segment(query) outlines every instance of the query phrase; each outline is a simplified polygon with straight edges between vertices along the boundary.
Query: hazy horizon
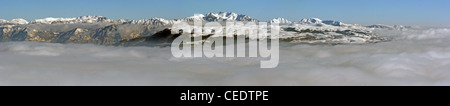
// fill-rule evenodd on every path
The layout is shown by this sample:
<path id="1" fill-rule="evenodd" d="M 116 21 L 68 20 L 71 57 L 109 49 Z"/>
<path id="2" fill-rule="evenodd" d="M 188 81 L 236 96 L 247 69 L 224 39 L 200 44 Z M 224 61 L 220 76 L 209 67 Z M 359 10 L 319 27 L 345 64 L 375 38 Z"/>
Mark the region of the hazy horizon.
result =
<path id="1" fill-rule="evenodd" d="M 159 17 L 167 19 L 178 19 L 183 18 L 197 14 L 205 14 L 211 12 L 234 12 L 240 14 L 244 14 L 257 19 L 264 21 L 280 17 L 293 21 L 305 18 L 319 18 L 325 20 L 335 20 L 353 24 L 392 24 L 415 25 L 445 25 L 450 24 L 450 14 L 446 14 L 446 10 L 450 10 L 450 7 L 446 6 L 450 1 L 444 0 L 437 0 L 430 2 L 423 0 L 399 0 L 393 1 L 387 0 L 371 1 L 349 0 L 343 1 L 321 0 L 313 0 L 315 1 L 304 0 L 256 1 L 247 0 L 241 1 L 232 0 L 222 1 L 215 1 L 199 0 L 193 1 L 171 0 L 160 1 L 148 0 L 130 0 L 126 1 L 120 0 L 110 0 L 106 1 L 102 0 L 96 1 L 82 0 L 75 2 L 67 1 L 45 0 L 36 1 L 32 0 L 19 1 L 13 0 L 7 0 L 0 4 L 1 13 L 0 19 L 4 19 L 9 20 L 17 18 L 22 18 L 28 20 L 40 19 L 50 17 L 74 17 L 92 15 L 104 16 L 113 19 L 131 19 L 135 20 L 142 19 L 147 19 L 155 17 Z"/>

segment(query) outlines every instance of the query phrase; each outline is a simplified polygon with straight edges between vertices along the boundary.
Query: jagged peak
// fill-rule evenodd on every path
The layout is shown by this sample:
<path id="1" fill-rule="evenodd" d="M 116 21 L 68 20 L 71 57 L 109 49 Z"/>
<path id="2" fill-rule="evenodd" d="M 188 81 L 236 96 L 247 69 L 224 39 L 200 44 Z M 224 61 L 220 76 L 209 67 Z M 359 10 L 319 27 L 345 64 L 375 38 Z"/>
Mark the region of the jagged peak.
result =
<path id="1" fill-rule="evenodd" d="M 155 18 L 151 18 L 150 20 L 150 22 L 151 20 L 154 25 L 156 24 L 160 24 L 159 23 L 163 25 L 169 24 L 173 24 L 174 20 L 168 20 L 163 18 L 153 17 Z"/>
<path id="2" fill-rule="evenodd" d="M 300 20 L 300 23 L 313 24 L 318 24 L 322 23 L 322 20 L 318 18 L 310 18 L 306 19 L 307 18 Z"/>
<path id="3" fill-rule="evenodd" d="M 206 14 L 205 19 L 205 20 L 210 21 L 254 21 L 257 20 L 252 18 L 247 15 L 234 13 L 235 12 L 220 12 L 218 13 L 210 13 Z"/>
<path id="4" fill-rule="evenodd" d="M 277 23 L 284 24 L 288 24 L 292 23 L 292 22 L 284 18 L 278 17 L 279 18 L 275 18 L 269 21 L 269 23 Z"/>
<path id="5" fill-rule="evenodd" d="M 215 13 L 199 14 L 194 14 L 193 16 L 187 17 L 183 20 L 188 21 L 192 21 L 197 20 L 208 21 L 212 22 L 210 21 L 259 21 L 257 20 L 252 18 L 246 15 L 234 13 L 235 12 L 217 12 L 219 13 Z"/>
<path id="6" fill-rule="evenodd" d="M 76 18 L 81 19 L 99 19 L 106 18 L 108 17 L 98 16 L 93 16 L 89 15 L 87 16 L 81 16 Z"/>

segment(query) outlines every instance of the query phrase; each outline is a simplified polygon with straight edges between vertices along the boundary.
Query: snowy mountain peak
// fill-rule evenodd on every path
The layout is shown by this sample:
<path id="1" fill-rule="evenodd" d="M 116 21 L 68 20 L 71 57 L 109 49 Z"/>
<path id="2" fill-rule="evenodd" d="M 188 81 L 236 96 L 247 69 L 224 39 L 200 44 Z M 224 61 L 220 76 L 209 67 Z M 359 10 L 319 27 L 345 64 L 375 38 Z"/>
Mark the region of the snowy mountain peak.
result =
<path id="1" fill-rule="evenodd" d="M 104 19 L 108 19 L 106 17 L 100 16 L 79 16 L 81 17 L 77 17 L 77 19 L 88 20 L 93 20 Z"/>
<path id="2" fill-rule="evenodd" d="M 208 13 L 204 15 L 202 14 L 196 14 L 193 16 L 191 16 L 184 19 L 189 21 L 198 20 L 211 21 L 209 22 L 216 21 L 257 21 L 257 20 L 250 17 L 246 15 L 234 13 L 232 12 L 220 12 L 218 13 Z"/>
<path id="3" fill-rule="evenodd" d="M 330 20 L 326 20 L 321 22 L 328 25 L 339 26 L 343 26 L 347 25 L 339 21 Z"/>
<path id="4" fill-rule="evenodd" d="M 13 19 L 8 23 L 17 24 L 26 24 L 30 23 L 26 20 L 21 18 L 17 19 Z"/>
<path id="5" fill-rule="evenodd" d="M 308 19 L 304 19 L 300 20 L 300 23 L 309 24 L 318 24 L 322 23 L 322 20 L 318 18 L 310 18 Z"/>
<path id="6" fill-rule="evenodd" d="M 286 19 L 282 18 L 275 18 L 271 20 L 270 19 L 269 23 L 277 23 L 284 24 L 288 24 L 292 23 L 292 22 Z"/>
<path id="7" fill-rule="evenodd" d="M 166 26 L 174 23 L 176 21 L 174 20 L 168 20 L 161 18 L 159 18 L 155 17 L 155 18 L 140 20 L 134 20 L 122 19 L 115 21 L 118 22 L 126 24 L 138 24 L 147 25 L 162 26 Z"/>
<path id="8" fill-rule="evenodd" d="M 57 23 L 64 24 L 83 23 L 87 23 L 104 22 L 111 22 L 113 21 L 105 17 L 101 16 L 80 16 L 82 17 L 68 18 L 56 18 L 50 17 L 42 19 L 38 19 L 31 22 L 32 23 L 49 24 L 59 24 Z"/>
<path id="9" fill-rule="evenodd" d="M 212 13 L 207 14 L 206 18 L 207 17 L 208 19 L 208 15 L 210 17 L 216 17 L 217 20 L 233 21 L 256 21 L 256 19 L 254 19 L 246 15 L 233 13 L 234 12 L 220 12 L 216 14 Z"/>
<path id="10" fill-rule="evenodd" d="M 331 20 L 324 20 L 324 21 L 318 18 L 311 18 L 307 19 L 303 19 L 299 21 L 294 22 L 297 24 L 318 24 L 323 25 L 323 24 L 327 25 L 338 26 L 347 26 L 348 24 L 343 23 L 343 22 Z"/>
<path id="11" fill-rule="evenodd" d="M 8 21 L 4 19 L 0 19 L 0 23 L 7 23 Z"/>
<path id="12" fill-rule="evenodd" d="M 150 21 L 151 21 L 153 25 L 164 25 L 173 24 L 174 22 L 174 20 L 168 20 L 161 18 L 160 18 L 154 17 L 156 18 L 151 18 Z"/>
<path id="13" fill-rule="evenodd" d="M 205 15 L 201 14 L 194 14 L 193 16 L 187 17 L 184 19 L 187 21 L 194 21 L 195 20 L 200 21 L 204 19 Z"/>
<path id="14" fill-rule="evenodd" d="M 31 22 L 32 23 L 37 23 L 48 24 L 52 24 L 54 22 L 63 22 L 75 20 L 77 18 L 57 18 L 49 17 L 47 18 L 41 19 L 37 19 Z"/>
<path id="15" fill-rule="evenodd" d="M 205 17 L 204 18 L 205 20 L 210 21 L 230 21 L 234 20 L 233 21 L 237 20 L 239 15 L 235 13 L 231 12 L 220 12 L 218 13 L 207 13 Z"/>

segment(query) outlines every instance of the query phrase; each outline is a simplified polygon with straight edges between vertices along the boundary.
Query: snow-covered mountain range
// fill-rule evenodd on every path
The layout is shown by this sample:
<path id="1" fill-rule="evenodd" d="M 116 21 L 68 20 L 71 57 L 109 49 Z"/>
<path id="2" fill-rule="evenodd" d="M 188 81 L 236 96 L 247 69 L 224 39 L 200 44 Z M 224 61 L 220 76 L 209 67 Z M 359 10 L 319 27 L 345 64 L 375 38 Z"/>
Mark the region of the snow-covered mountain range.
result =
<path id="1" fill-rule="evenodd" d="M 237 21 L 246 22 L 263 22 L 246 15 L 229 12 L 220 12 L 218 13 L 197 14 L 181 19 L 172 19 L 154 18 L 139 20 L 134 20 L 122 19 L 114 20 L 101 16 L 85 16 L 70 18 L 52 18 L 52 17 L 30 21 L 22 19 L 15 19 L 8 21 L 0 18 L 0 41 L 36 41 L 47 42 L 70 43 L 91 43 L 107 45 L 108 44 L 115 44 L 121 41 L 143 37 L 151 36 L 167 29 L 176 22 L 191 22 L 195 21 L 216 22 Z M 303 19 L 296 21 L 292 21 L 282 18 L 275 18 L 265 22 L 272 23 L 279 23 L 281 26 L 280 39 L 283 40 L 295 43 L 363 43 L 383 41 L 384 40 L 371 31 L 375 29 L 396 30 L 406 30 L 411 27 L 399 25 L 371 25 L 367 26 L 355 24 L 346 24 L 340 21 L 328 20 L 322 20 L 318 18 L 313 18 Z"/>
<path id="2" fill-rule="evenodd" d="M 286 24 L 292 24 L 292 22 L 286 19 L 282 18 L 275 18 L 271 20 L 267 23 L 273 23 Z"/>
<path id="3" fill-rule="evenodd" d="M 68 18 L 53 18 L 51 17 L 43 19 L 39 19 L 32 21 L 31 20 L 31 24 L 67 24 L 84 23 L 89 23 L 106 22 L 112 22 L 112 20 L 105 17 L 99 16 L 80 16 L 82 17 Z"/>
<path id="4" fill-rule="evenodd" d="M 42 19 L 37 19 L 32 21 L 28 21 L 23 19 L 14 19 L 10 21 L 5 20 L 0 18 L 0 24 L 66 24 L 89 23 L 113 23 L 134 24 L 157 25 L 169 25 L 175 22 L 180 21 L 185 21 L 190 22 L 195 20 L 212 22 L 229 21 L 233 21 L 256 22 L 260 22 L 260 20 L 249 17 L 251 16 L 229 12 L 220 12 L 218 13 L 197 14 L 181 19 L 175 19 L 171 20 L 160 18 L 154 18 L 138 20 L 133 20 L 123 19 L 113 20 L 106 17 L 100 16 L 86 16 L 67 18 L 56 18 L 50 17 Z M 342 26 L 349 25 L 338 21 L 330 20 L 326 20 L 322 21 L 321 19 L 317 18 L 307 18 L 296 21 L 291 21 L 284 18 L 278 17 L 265 22 L 271 23 L 290 24 L 321 24 L 337 26 Z M 397 29 L 405 29 L 409 26 L 395 25 L 382 25 L 376 24 L 378 25 L 370 25 L 364 27 L 371 28 L 376 28 Z"/>

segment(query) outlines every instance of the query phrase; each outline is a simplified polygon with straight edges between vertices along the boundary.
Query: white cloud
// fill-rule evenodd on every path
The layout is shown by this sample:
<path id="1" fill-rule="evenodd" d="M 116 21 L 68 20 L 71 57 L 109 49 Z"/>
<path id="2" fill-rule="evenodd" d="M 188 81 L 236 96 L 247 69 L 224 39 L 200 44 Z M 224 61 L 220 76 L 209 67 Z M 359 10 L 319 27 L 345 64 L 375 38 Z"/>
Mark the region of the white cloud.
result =
<path id="1" fill-rule="evenodd" d="M 170 48 L 148 47 L 113 47 L 84 44 L 60 44 L 25 42 L 0 42 L 0 85 L 7 85 L 450 85 L 450 46 L 448 29 L 430 29 L 416 33 L 410 32 L 406 39 L 371 44 L 355 45 L 293 45 L 280 47 L 280 62 L 278 67 L 274 69 L 260 69 L 256 58 L 247 59 L 243 58 L 234 59 L 212 58 L 190 58 L 174 60 L 170 53 Z M 1 66 L 9 66 L 7 70 Z"/>
<path id="2" fill-rule="evenodd" d="M 442 38 L 446 38 L 450 37 L 450 29 L 445 28 L 442 28 L 438 29 L 430 29 L 419 32 L 420 33 L 407 34 L 407 39 L 427 39 Z"/>

